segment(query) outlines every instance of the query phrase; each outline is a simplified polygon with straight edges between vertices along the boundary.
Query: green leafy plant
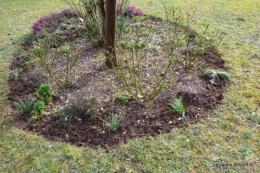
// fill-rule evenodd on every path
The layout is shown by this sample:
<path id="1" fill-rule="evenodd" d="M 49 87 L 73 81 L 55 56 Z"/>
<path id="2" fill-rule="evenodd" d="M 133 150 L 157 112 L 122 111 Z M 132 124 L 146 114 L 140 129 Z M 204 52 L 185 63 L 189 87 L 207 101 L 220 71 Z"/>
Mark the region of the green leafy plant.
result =
<path id="1" fill-rule="evenodd" d="M 132 98 L 132 97 L 129 93 L 125 92 L 125 93 L 120 92 L 116 92 L 114 95 L 114 97 L 113 101 L 118 98 L 119 99 L 124 103 L 128 103 Z"/>
<path id="2" fill-rule="evenodd" d="M 80 118 L 86 118 L 93 119 L 98 113 L 100 103 L 96 97 L 88 91 L 83 91 L 79 93 L 74 97 L 75 98 L 70 99 L 69 106 L 65 109 L 65 113 L 71 115 L 76 116 Z"/>
<path id="3" fill-rule="evenodd" d="M 104 121 L 103 124 L 104 122 L 104 127 L 107 128 L 112 131 L 116 131 L 119 127 L 120 122 L 117 116 L 117 114 L 112 113 L 112 116 L 110 116 L 109 121 Z"/>
<path id="4" fill-rule="evenodd" d="M 32 113 L 35 114 L 30 118 L 30 122 L 33 122 L 39 119 L 43 113 L 45 108 L 45 106 L 44 102 L 40 101 L 39 101 L 34 104 Z"/>
<path id="5" fill-rule="evenodd" d="M 118 40 L 120 40 L 124 34 L 125 34 L 129 32 L 131 28 L 130 29 L 129 18 L 126 16 L 118 16 L 117 21 L 117 28 L 116 33 L 117 31 L 117 36 Z"/>
<path id="6" fill-rule="evenodd" d="M 67 115 L 63 109 L 59 109 L 57 112 L 57 114 L 61 117 L 65 119 L 63 120 L 67 122 L 68 120 L 69 122 L 69 115 Z"/>
<path id="7" fill-rule="evenodd" d="M 203 70 L 203 74 L 208 76 L 214 80 L 215 82 L 216 78 L 219 82 L 219 77 L 221 77 L 228 80 L 231 80 L 232 76 L 230 73 L 224 71 L 211 69 L 209 68 L 207 68 Z"/>
<path id="8" fill-rule="evenodd" d="M 171 102 L 170 100 L 170 104 L 169 102 L 167 108 L 172 111 L 177 113 L 181 115 L 182 117 L 183 118 L 187 120 L 185 116 L 185 110 L 184 106 L 182 102 L 182 98 L 179 98 L 175 97 Z"/>
<path id="9" fill-rule="evenodd" d="M 33 109 L 33 111 L 35 115 L 42 115 L 43 111 L 44 113 L 45 106 L 44 102 L 40 101 L 38 101 L 34 104 Z"/>
<path id="10" fill-rule="evenodd" d="M 11 78 L 15 80 L 18 80 L 19 76 L 19 72 L 17 68 L 15 69 L 10 71 L 9 73 Z"/>
<path id="11" fill-rule="evenodd" d="M 51 88 L 50 85 L 46 84 L 42 84 L 39 88 L 36 93 L 44 102 L 45 104 L 49 104 L 52 100 L 53 93 Z"/>
<path id="12" fill-rule="evenodd" d="M 20 100 L 18 102 L 14 102 L 13 105 L 18 108 L 20 108 L 20 110 L 22 114 L 26 114 L 30 113 L 33 109 L 33 106 L 35 102 L 35 99 L 33 98 L 30 99 Z"/>

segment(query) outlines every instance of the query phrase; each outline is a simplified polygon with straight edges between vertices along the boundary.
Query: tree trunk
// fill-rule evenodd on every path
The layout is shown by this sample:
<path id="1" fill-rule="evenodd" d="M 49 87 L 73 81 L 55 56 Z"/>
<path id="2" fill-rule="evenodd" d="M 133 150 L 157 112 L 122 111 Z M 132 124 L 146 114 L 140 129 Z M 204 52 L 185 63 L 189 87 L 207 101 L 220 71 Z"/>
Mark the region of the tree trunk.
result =
<path id="1" fill-rule="evenodd" d="M 116 32 L 116 21 L 117 17 L 116 8 L 116 0 L 106 0 L 105 5 L 105 50 L 106 50 L 105 54 L 107 58 L 106 61 L 106 66 L 109 68 L 113 68 L 115 65 L 116 67 L 116 57 L 115 48 L 115 44 L 116 38 L 115 40 Z"/>

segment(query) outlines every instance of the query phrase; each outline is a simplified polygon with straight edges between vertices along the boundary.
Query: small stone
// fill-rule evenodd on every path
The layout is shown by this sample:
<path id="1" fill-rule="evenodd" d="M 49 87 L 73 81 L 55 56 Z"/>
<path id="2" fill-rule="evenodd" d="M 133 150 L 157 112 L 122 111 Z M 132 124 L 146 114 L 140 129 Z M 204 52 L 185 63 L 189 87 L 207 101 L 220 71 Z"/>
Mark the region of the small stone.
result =
<path id="1" fill-rule="evenodd" d="M 170 121 L 169 124 L 172 124 L 172 121 Z"/>
<path id="2" fill-rule="evenodd" d="M 179 121 L 182 120 L 182 117 L 179 117 L 178 119 Z"/>

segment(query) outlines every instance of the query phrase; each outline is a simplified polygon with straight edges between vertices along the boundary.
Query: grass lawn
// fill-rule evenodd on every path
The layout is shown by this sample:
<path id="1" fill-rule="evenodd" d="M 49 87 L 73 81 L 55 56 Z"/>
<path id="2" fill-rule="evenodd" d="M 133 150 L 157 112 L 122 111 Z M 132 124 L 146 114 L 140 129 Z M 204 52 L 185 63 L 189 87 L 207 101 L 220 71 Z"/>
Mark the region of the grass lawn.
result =
<path id="1" fill-rule="evenodd" d="M 35 135 L 26 133 L 12 126 L 10 109 L 6 104 L 8 69 L 13 53 L 18 49 L 21 42 L 26 35 L 31 32 L 31 26 L 37 19 L 46 14 L 68 8 L 65 3 L 60 0 L 18 0 L 8 1 L 0 0 L 0 36 L 1 40 L 0 45 L 0 151 L 0 172 L 130 172 L 246 172 L 260 172 L 260 58 L 260 4 L 253 0 L 213 0 L 209 1 L 203 0 L 168 0 L 169 3 L 183 8 L 196 7 L 197 11 L 196 20 L 202 26 L 210 23 L 209 30 L 215 32 L 220 31 L 226 34 L 225 38 L 220 48 L 223 57 L 229 70 L 233 75 L 232 82 L 228 89 L 220 107 L 209 115 L 209 118 L 184 129 L 175 129 L 169 134 L 158 136 L 149 140 L 141 139 L 134 139 L 116 149 L 110 150 L 85 148 L 81 148 L 60 142 L 54 143 Z M 145 13 L 159 16 L 163 15 L 160 0 L 132 0 L 131 3 L 142 9 Z M 230 164 L 226 169 L 221 169 L 215 164 Z M 201 30 L 199 26 L 196 30 Z"/>

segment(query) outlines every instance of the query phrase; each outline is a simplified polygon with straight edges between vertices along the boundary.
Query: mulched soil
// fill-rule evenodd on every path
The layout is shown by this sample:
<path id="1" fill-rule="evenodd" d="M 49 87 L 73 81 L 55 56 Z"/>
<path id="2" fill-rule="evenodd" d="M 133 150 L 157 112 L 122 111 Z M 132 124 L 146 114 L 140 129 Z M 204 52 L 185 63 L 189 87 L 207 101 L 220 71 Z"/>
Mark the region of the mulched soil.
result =
<path id="1" fill-rule="evenodd" d="M 59 93 L 54 97 L 53 101 L 41 119 L 33 124 L 29 122 L 30 115 L 21 115 L 18 111 L 14 111 L 14 124 L 23 130 L 33 132 L 55 141 L 65 141 L 78 146 L 93 147 L 100 146 L 106 148 L 114 148 L 132 138 L 155 136 L 161 134 L 168 133 L 175 128 L 184 127 L 191 123 L 195 123 L 202 119 L 207 118 L 211 111 L 219 105 L 224 96 L 224 90 L 227 85 L 227 81 L 221 78 L 215 82 L 201 74 L 201 69 L 208 68 L 225 70 L 224 63 L 217 51 L 213 48 L 208 48 L 206 51 L 196 63 L 195 68 L 187 72 L 180 70 L 175 72 L 175 76 L 176 82 L 171 86 L 163 90 L 156 98 L 153 103 L 147 106 L 143 106 L 134 101 L 125 104 L 117 99 L 112 103 L 114 90 L 108 86 L 111 80 L 117 80 L 115 74 L 102 68 L 102 64 L 97 62 L 97 55 L 102 49 L 93 45 L 86 49 L 82 52 L 76 72 L 80 77 L 76 79 L 79 88 L 74 87 L 67 90 L 71 98 L 76 97 L 78 93 L 84 90 L 88 90 L 95 93 L 97 99 L 98 97 L 98 112 L 96 117 L 92 119 L 84 118 L 71 115 L 62 116 L 57 112 L 58 108 L 68 106 L 68 100 Z M 31 62 L 30 57 L 19 58 L 19 54 L 15 54 L 10 69 L 12 70 L 17 69 L 19 72 L 19 77 L 16 81 L 12 78 L 9 79 L 10 92 L 9 97 L 10 104 L 22 98 L 36 97 L 35 93 L 38 86 L 29 84 L 28 74 L 38 67 L 36 64 Z M 182 99 L 185 109 L 187 121 L 177 114 L 170 111 L 166 106 L 175 94 Z M 107 122 L 112 113 L 116 113 L 120 120 L 119 130 L 113 132 L 105 128 L 104 120 Z M 199 94 L 199 98 L 195 98 L 195 96 L 184 91 L 195 88 Z M 23 45 L 24 49 L 29 49 L 33 46 L 29 38 Z M 50 82 L 49 77 L 43 72 L 39 77 L 41 80 Z M 51 84 L 56 92 L 58 89 L 53 82 Z M 104 85 L 93 83 L 93 79 L 100 82 Z M 101 74 L 102 72 L 106 74 L 104 79 Z"/>

